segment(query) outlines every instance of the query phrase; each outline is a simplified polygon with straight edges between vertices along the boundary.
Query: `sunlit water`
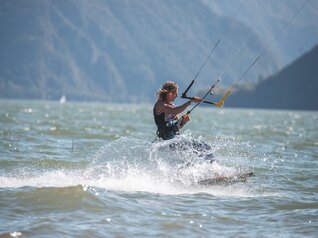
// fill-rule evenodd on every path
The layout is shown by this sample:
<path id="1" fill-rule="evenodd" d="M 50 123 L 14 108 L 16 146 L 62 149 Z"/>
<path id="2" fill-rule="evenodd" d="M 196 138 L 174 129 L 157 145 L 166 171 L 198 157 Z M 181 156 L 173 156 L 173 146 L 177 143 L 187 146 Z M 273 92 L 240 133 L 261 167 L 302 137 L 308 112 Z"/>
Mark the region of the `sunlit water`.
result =
<path id="1" fill-rule="evenodd" d="M 191 121 L 176 140 L 180 142 L 192 140 L 206 142 L 211 146 L 216 162 L 209 163 L 201 158 L 192 147 L 182 150 L 169 150 L 170 141 L 152 143 L 156 137 L 151 105 L 141 105 L 65 103 L 30 101 L 0 101 L 0 237 L 192 237 L 318 237 L 318 112 L 200 108 L 193 111 Z M 201 179 L 221 175 L 228 176 L 247 171 L 254 171 L 255 175 L 244 182 L 206 186 L 197 184 Z M 185 166 L 190 160 L 191 166 Z"/>

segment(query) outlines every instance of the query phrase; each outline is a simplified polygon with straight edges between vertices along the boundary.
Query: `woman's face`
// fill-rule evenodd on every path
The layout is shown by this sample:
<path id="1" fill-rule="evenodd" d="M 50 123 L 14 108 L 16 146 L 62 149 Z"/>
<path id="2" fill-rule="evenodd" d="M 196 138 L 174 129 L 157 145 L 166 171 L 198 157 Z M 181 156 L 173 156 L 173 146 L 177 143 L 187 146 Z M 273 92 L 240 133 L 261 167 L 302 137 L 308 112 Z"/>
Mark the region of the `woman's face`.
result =
<path id="1" fill-rule="evenodd" d="M 178 88 L 174 89 L 170 92 L 167 93 L 167 100 L 168 102 L 172 102 L 177 98 L 178 94 Z"/>

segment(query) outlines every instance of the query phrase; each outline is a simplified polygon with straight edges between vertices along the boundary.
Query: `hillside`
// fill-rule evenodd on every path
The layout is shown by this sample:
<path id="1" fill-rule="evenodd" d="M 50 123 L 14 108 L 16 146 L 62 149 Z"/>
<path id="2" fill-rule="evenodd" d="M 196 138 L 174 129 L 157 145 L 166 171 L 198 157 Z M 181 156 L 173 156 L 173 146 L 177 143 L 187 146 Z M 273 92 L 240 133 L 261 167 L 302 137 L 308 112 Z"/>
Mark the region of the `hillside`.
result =
<path id="1" fill-rule="evenodd" d="M 212 1 L 208 0 L 201 0 L 217 14 L 222 16 L 227 15 L 232 15 L 240 6 L 242 3 L 242 8 L 237 18 L 242 23 L 252 29 L 257 35 L 261 36 L 264 41 L 269 42 L 273 39 L 275 35 L 288 20 L 297 10 L 302 4 L 306 3 L 306 1 L 293 0 L 268 0 L 264 1 L 260 0 L 245 0 L 241 1 L 235 0 L 216 0 Z M 306 52 L 312 49 L 317 44 L 318 34 L 317 36 L 318 6 L 318 1 L 308 1 L 306 6 L 284 31 L 278 39 L 273 44 L 271 48 L 275 51 L 275 58 L 279 59 L 281 68 L 294 61 Z"/>
<path id="2" fill-rule="evenodd" d="M 289 109 L 308 110 L 318 110 L 318 82 L 317 78 L 318 72 L 318 45 L 313 49 L 273 76 L 257 84 L 254 90 L 241 90 L 229 97 L 226 103 L 226 107 L 238 107 L 261 108 Z"/>
<path id="3" fill-rule="evenodd" d="M 77 0 L 56 1 L 52 0 L 1 0 L 0 5 L 0 45 L 1 49 L 0 60 L 0 98 L 18 98 L 57 99 L 64 95 L 70 100 L 88 100 L 114 102 L 148 102 L 154 100 L 154 93 L 165 80 L 173 80 L 179 83 L 182 90 L 190 82 L 230 21 L 237 11 L 237 2 L 217 1 L 215 6 L 204 0 L 193 1 L 173 0 L 95 0 L 91 1 Z M 224 68 L 249 35 L 251 36 L 245 47 L 224 78 L 224 83 L 229 84 L 244 70 L 266 45 L 271 37 L 281 25 L 266 33 L 266 37 L 260 32 L 255 31 L 258 27 L 251 27 L 253 21 L 246 23 L 246 14 L 250 14 L 249 19 L 255 17 L 255 13 L 260 17 L 257 22 L 265 22 L 269 18 L 273 23 L 278 18 L 282 19 L 279 23 L 284 23 L 300 4 L 286 4 L 283 0 L 275 4 L 275 10 L 280 9 L 285 11 L 273 11 L 269 17 L 261 10 L 264 4 L 260 0 L 252 4 L 246 4 L 222 39 L 220 44 L 204 69 L 193 88 L 193 93 L 208 86 Z M 277 41 L 273 49 L 268 49 L 261 63 L 256 65 L 246 81 L 255 82 L 260 75 L 266 76 L 278 71 L 287 53 L 277 51 L 277 44 L 285 44 Z M 318 27 L 313 23 L 318 14 L 313 14 L 317 9 L 308 6 L 306 16 L 298 17 L 291 25 L 291 29 L 298 28 L 297 33 L 310 38 L 307 42 L 301 41 L 301 45 L 309 46 L 312 39 L 317 39 Z M 306 33 L 309 27 L 311 34 Z"/>

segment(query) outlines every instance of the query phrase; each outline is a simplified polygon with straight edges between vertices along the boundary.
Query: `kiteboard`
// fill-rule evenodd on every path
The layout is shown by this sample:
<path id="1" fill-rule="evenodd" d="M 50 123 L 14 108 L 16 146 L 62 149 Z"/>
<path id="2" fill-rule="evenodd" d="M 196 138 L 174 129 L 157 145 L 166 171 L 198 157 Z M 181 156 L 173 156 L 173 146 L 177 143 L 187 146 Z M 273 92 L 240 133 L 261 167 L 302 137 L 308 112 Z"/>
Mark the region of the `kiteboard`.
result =
<path id="1" fill-rule="evenodd" d="M 199 181 L 198 182 L 199 185 L 209 186 L 210 185 L 222 185 L 227 184 L 225 185 L 241 182 L 246 182 L 249 177 L 253 177 L 255 176 L 254 172 L 245 172 L 247 173 L 242 173 L 236 174 L 229 176 L 217 176 L 209 178 L 203 179 Z"/>

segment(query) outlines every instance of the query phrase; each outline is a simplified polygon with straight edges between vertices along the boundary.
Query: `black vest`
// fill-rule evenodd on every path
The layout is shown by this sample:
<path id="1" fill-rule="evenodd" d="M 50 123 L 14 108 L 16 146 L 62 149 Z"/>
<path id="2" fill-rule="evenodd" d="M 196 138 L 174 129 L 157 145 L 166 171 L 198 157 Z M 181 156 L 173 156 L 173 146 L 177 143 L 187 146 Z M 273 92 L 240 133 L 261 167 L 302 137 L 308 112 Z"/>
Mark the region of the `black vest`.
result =
<path id="1" fill-rule="evenodd" d="M 168 140 L 174 138 L 174 136 L 179 134 L 179 129 L 177 125 L 176 124 L 172 124 L 168 122 L 165 121 L 165 114 L 163 111 L 161 114 L 157 115 L 155 111 L 155 106 L 153 109 L 153 112 L 155 123 L 157 126 L 157 133 L 158 137 L 164 140 Z"/>

